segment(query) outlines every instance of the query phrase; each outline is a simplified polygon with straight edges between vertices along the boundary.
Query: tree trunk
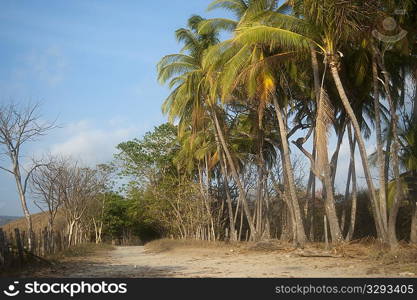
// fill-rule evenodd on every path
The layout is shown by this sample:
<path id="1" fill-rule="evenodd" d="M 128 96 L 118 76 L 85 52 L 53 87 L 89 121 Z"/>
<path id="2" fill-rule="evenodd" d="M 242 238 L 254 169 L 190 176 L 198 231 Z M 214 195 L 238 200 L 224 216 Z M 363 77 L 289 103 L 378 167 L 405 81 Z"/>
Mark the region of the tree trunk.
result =
<path id="1" fill-rule="evenodd" d="M 346 112 L 351 120 L 354 130 L 356 140 L 357 140 L 362 162 L 363 167 L 371 201 L 372 209 L 376 225 L 377 235 L 381 240 L 385 241 L 387 234 L 384 228 L 375 190 L 369 165 L 368 160 L 368 156 L 366 150 L 365 143 L 363 139 L 358 121 L 347 96 L 342 83 L 339 75 L 338 64 L 337 60 L 333 57 L 330 62 L 330 67 L 333 79 Z"/>
<path id="2" fill-rule="evenodd" d="M 356 221 L 357 205 L 357 187 L 355 159 L 356 141 L 353 137 L 352 133 L 351 126 L 352 125 L 348 124 L 348 135 L 350 150 L 350 165 L 351 175 L 352 189 L 351 212 L 350 223 L 348 232 L 346 236 L 346 240 L 348 241 L 352 240 L 355 228 Z"/>
<path id="3" fill-rule="evenodd" d="M 396 225 L 397 217 L 402 198 L 402 190 L 401 192 L 402 187 L 400 175 L 399 156 L 400 146 L 398 134 L 398 116 L 396 112 L 396 106 L 392 97 L 390 90 L 390 84 L 389 75 L 385 68 L 384 60 L 382 57 L 381 68 L 384 75 L 384 81 L 386 93 L 390 108 L 390 112 L 392 133 L 393 143 L 392 148 L 392 162 L 394 174 L 394 179 L 396 183 L 396 187 L 395 196 L 392 206 L 391 205 L 388 221 L 388 241 L 391 248 L 395 248 L 398 247 L 398 241 L 396 233 Z"/>
<path id="4" fill-rule="evenodd" d="M 336 212 L 334 197 L 332 174 L 331 165 L 329 164 L 328 149 L 327 138 L 326 141 L 323 141 L 324 145 L 322 145 L 323 153 L 318 152 L 317 154 L 320 156 L 320 160 L 324 163 L 323 167 L 324 175 L 323 185 L 324 185 L 326 194 L 325 209 L 327 214 L 332 238 L 332 241 L 337 243 L 341 242 L 343 238 L 340 229 L 340 227 Z M 314 83 L 317 106 L 317 115 L 316 120 L 321 120 L 321 114 L 324 114 L 323 105 L 323 89 L 320 83 L 319 72 L 319 68 L 317 59 L 317 55 L 312 45 L 310 53 L 311 51 L 312 64 L 314 79 Z M 338 147 L 340 148 L 341 140 Z M 317 137 L 316 133 L 315 135 L 316 139 Z M 314 156 L 313 159 L 317 159 Z"/>
<path id="5" fill-rule="evenodd" d="M 227 165 L 221 152 L 219 145 L 218 146 L 219 156 L 219 160 L 221 168 L 221 170 L 223 174 L 223 182 L 226 195 L 228 209 L 230 234 L 230 240 L 233 241 L 237 241 L 237 235 L 235 225 L 234 215 L 233 210 L 232 201 L 229 189 L 229 185 L 227 175 L 226 167 Z"/>
<path id="6" fill-rule="evenodd" d="M 246 197 L 244 188 L 236 169 L 235 164 L 232 157 L 230 153 L 222 131 L 218 119 L 217 114 L 214 110 L 212 114 L 215 122 L 215 126 L 221 143 L 232 172 L 232 175 L 238 187 L 239 191 L 239 196 L 242 202 L 243 207 L 247 218 L 251 233 L 252 240 L 258 240 L 258 234 L 254 225 L 253 219 L 250 210 Z"/>
<path id="7" fill-rule="evenodd" d="M 72 220 L 74 221 L 71 221 L 69 225 L 68 238 L 68 246 L 72 246 L 72 242 L 73 238 L 74 228 L 76 221 Z"/>
<path id="8" fill-rule="evenodd" d="M 259 128 L 258 141 L 257 169 L 258 177 L 257 193 L 256 217 L 256 228 L 261 238 L 263 235 L 263 231 L 264 227 L 263 222 L 263 203 L 264 199 L 263 198 L 264 184 L 265 172 L 264 167 L 265 169 L 265 163 L 263 155 L 263 131 Z"/>
<path id="9" fill-rule="evenodd" d="M 331 172 L 330 165 L 326 162 L 324 173 L 324 182 L 326 195 L 325 202 L 325 208 L 328 219 L 332 241 L 332 243 L 339 243 L 343 241 L 343 238 L 341 233 L 340 226 L 336 211 L 334 198 L 333 185 L 331 179 Z"/>
<path id="10" fill-rule="evenodd" d="M 48 253 L 53 253 L 54 242 L 53 227 L 54 221 L 53 216 L 50 215 L 48 219 Z"/>
<path id="11" fill-rule="evenodd" d="M 14 160 L 14 171 L 15 179 L 19 196 L 24 214 L 26 221 L 27 228 L 28 234 L 27 233 L 28 241 L 28 250 L 31 251 L 33 250 L 33 228 L 31 215 L 27 206 L 26 196 L 24 190 L 22 183 L 21 174 L 20 175 L 19 165 L 18 161 Z"/>
<path id="12" fill-rule="evenodd" d="M 413 204 L 413 210 L 411 222 L 410 238 L 410 242 L 414 244 L 417 244 L 417 202 L 416 202 L 414 203 Z"/>
<path id="13" fill-rule="evenodd" d="M 346 125 L 347 124 L 343 123 L 342 128 L 338 137 L 338 140 L 336 149 L 332 157 L 331 162 L 331 174 L 332 186 L 334 190 L 336 174 L 337 173 L 338 161 L 340 151 L 342 143 L 343 143 L 343 139 L 345 135 L 345 131 Z"/>
<path id="14" fill-rule="evenodd" d="M 386 202 L 387 204 L 386 195 L 386 185 L 387 185 L 385 177 L 385 166 L 383 150 L 383 144 L 381 124 L 380 107 L 379 83 L 378 76 L 378 70 L 376 54 L 374 48 L 372 60 L 373 78 L 374 100 L 375 125 L 376 129 L 376 136 L 377 158 L 377 163 L 379 172 L 378 176 L 380 189 L 379 193 L 380 203 L 379 207 L 381 212 L 382 222 L 386 231 L 387 227 L 387 211 Z"/>
<path id="15" fill-rule="evenodd" d="M 207 193 L 206 204 L 207 212 L 209 216 L 210 220 L 211 232 L 213 239 L 213 241 L 216 241 L 216 235 L 213 216 L 211 209 L 210 200 L 210 177 L 209 173 L 210 173 L 208 165 L 208 159 L 206 154 L 205 159 L 206 179 L 206 185 Z"/>
<path id="16" fill-rule="evenodd" d="M 293 228 L 296 234 L 296 240 L 294 241 L 297 245 L 302 247 L 306 242 L 306 236 L 303 221 L 297 196 L 293 172 L 291 164 L 290 152 L 287 138 L 287 134 L 286 129 L 282 115 L 281 109 L 276 95 L 273 95 L 273 99 L 277 118 L 278 119 L 280 135 L 283 153 L 284 155 L 284 167 L 286 172 L 288 183 L 291 201 L 292 206 L 295 220 L 294 228 Z"/>
<path id="17" fill-rule="evenodd" d="M 319 69 L 319 65 L 317 57 L 317 53 L 315 47 L 311 45 L 310 50 L 312 62 L 313 75 L 314 81 L 314 87 L 316 103 L 316 107 L 320 100 L 321 94 L 321 89 Z M 310 241 L 314 241 L 315 234 L 314 225 L 315 218 L 316 184 L 316 177 L 314 172 L 310 171 L 310 176 L 314 177 L 313 178 L 312 187 L 312 197 L 311 201 L 312 201 L 310 225 Z M 316 159 L 317 151 L 317 143 L 316 132 L 314 132 L 313 149 L 313 158 Z"/>

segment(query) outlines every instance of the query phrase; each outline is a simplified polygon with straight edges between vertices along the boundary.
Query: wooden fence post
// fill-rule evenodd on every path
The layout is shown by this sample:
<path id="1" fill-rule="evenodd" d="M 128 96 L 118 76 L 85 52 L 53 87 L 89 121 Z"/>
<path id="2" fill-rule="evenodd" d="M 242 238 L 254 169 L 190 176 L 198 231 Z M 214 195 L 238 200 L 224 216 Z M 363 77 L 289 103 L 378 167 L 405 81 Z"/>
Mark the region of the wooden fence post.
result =
<path id="1" fill-rule="evenodd" d="M 2 228 L 0 228 L 0 263 L 1 265 L 5 265 L 6 263 L 5 252 L 6 254 L 5 248 L 7 245 L 5 240 L 5 236 Z"/>
<path id="2" fill-rule="evenodd" d="M 42 233 L 43 243 L 43 256 L 46 256 L 48 253 L 48 235 L 47 228 L 45 227 Z"/>
<path id="3" fill-rule="evenodd" d="M 18 252 L 19 258 L 20 263 L 23 264 L 24 260 L 24 255 L 23 248 L 20 235 L 20 232 L 18 228 L 15 228 L 15 234 L 16 244 Z"/>
<path id="4" fill-rule="evenodd" d="M 6 266 L 10 264 L 11 262 L 10 256 L 10 251 L 9 247 L 10 241 L 9 242 L 10 236 L 9 234 L 9 239 L 5 231 L 4 234 L 4 254 L 5 262 Z"/>

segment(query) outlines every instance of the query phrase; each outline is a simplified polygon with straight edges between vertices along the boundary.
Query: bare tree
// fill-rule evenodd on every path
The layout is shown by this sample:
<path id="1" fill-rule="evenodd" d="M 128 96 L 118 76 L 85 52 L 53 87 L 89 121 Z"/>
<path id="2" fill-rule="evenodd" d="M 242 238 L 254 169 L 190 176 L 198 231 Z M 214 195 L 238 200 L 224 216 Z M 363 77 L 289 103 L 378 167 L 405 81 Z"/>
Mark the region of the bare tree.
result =
<path id="1" fill-rule="evenodd" d="M 13 175 L 15 179 L 18 192 L 23 211 L 27 222 L 28 234 L 28 242 L 29 250 L 32 250 L 32 239 L 33 235 L 31 215 L 27 206 L 26 194 L 29 180 L 31 173 L 41 165 L 37 163 L 34 164 L 27 170 L 23 167 L 21 161 L 22 155 L 21 151 L 23 145 L 44 135 L 50 130 L 54 128 L 54 125 L 42 123 L 38 114 L 39 104 L 29 105 L 24 108 L 13 103 L 4 105 L 0 105 L 0 146 L 3 152 L 0 154 L 7 157 L 10 161 L 11 167 L 0 166 L 0 169 Z"/>
<path id="2" fill-rule="evenodd" d="M 97 186 L 99 194 L 92 205 L 93 211 L 91 215 L 91 219 L 93 223 L 95 234 L 95 240 L 96 244 L 102 243 L 102 236 L 104 223 L 104 219 L 105 207 L 108 194 L 112 189 L 113 182 L 112 177 L 115 171 L 114 167 L 110 164 L 101 164 L 97 166 Z"/>
<path id="3" fill-rule="evenodd" d="M 95 200 L 100 191 L 101 186 L 97 178 L 97 171 L 89 168 L 82 168 L 75 165 L 69 165 L 62 173 L 59 181 L 60 187 L 63 193 L 63 210 L 67 221 L 68 229 L 68 242 L 70 246 L 77 243 L 79 239 L 77 238 L 84 234 L 82 226 L 82 219 L 86 214 L 88 208 L 91 201 Z"/>
<path id="4" fill-rule="evenodd" d="M 44 165 L 36 169 L 31 175 L 31 191 L 35 198 L 34 203 L 43 211 L 48 213 L 48 238 L 50 250 L 52 252 L 53 239 L 54 222 L 59 209 L 62 205 L 63 201 L 62 200 L 63 196 L 62 185 L 58 183 L 62 177 L 62 173 L 69 162 L 64 158 L 60 158 L 52 156 L 48 156 L 44 161 Z"/>

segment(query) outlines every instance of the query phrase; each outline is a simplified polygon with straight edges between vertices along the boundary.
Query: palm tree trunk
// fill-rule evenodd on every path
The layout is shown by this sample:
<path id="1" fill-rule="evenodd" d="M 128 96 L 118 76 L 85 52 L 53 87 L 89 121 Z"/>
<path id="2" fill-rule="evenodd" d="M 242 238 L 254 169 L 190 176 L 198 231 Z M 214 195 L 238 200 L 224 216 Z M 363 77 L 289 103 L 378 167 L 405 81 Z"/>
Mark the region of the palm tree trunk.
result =
<path id="1" fill-rule="evenodd" d="M 348 232 L 346 236 L 346 241 L 348 241 L 352 240 L 355 228 L 356 221 L 357 205 L 357 189 L 356 174 L 355 157 L 356 143 L 356 139 L 353 138 L 351 126 L 352 125 L 348 124 L 348 135 L 350 150 L 350 167 L 351 175 L 352 189 L 351 212 L 350 223 Z"/>
<path id="2" fill-rule="evenodd" d="M 377 235 L 382 241 L 386 241 L 387 237 L 387 233 L 382 222 L 382 218 L 377 200 L 377 198 L 368 161 L 368 156 L 366 150 L 365 144 L 363 139 L 358 121 L 347 96 L 340 78 L 338 67 L 338 62 L 334 57 L 330 57 L 330 67 L 333 79 L 344 107 L 351 121 L 353 126 L 356 139 L 358 143 L 358 147 L 360 152 L 361 158 L 366 180 L 368 187 L 371 200 L 371 204 L 374 217 L 376 225 Z"/>
<path id="3" fill-rule="evenodd" d="M 323 163 L 323 176 L 323 184 L 325 188 L 326 196 L 325 205 L 326 215 L 327 213 L 330 228 L 333 242 L 339 243 L 343 238 L 340 229 L 340 227 L 336 212 L 334 197 L 332 174 L 331 167 L 329 163 L 327 139 L 321 147 L 322 151 L 318 151 L 317 155 Z M 325 112 L 323 108 L 323 89 L 321 85 L 320 86 L 319 69 L 317 55 L 312 45 L 310 49 L 311 54 L 314 79 L 314 83 L 317 107 L 317 115 L 316 120 L 323 120 L 322 115 Z M 316 133 L 315 135 L 316 139 L 317 137 Z M 317 159 L 314 156 L 313 159 Z"/>
<path id="4" fill-rule="evenodd" d="M 284 166 L 286 172 L 292 205 L 294 214 L 295 222 L 293 230 L 295 231 L 296 235 L 296 240 L 297 246 L 303 246 L 306 242 L 306 236 L 303 221 L 297 196 L 293 172 L 291 164 L 291 161 L 286 129 L 282 115 L 281 109 L 276 95 L 273 95 L 273 100 L 275 108 L 276 115 L 278 120 L 279 126 L 282 148 L 284 156 Z"/>
<path id="5" fill-rule="evenodd" d="M 233 209 L 231 196 L 230 194 L 228 180 L 226 168 L 227 165 L 222 152 L 220 148 L 220 144 L 218 142 L 218 137 L 216 132 L 215 136 L 217 145 L 217 150 L 219 154 L 219 162 L 221 167 L 221 171 L 223 176 L 223 183 L 226 195 L 228 210 L 229 220 L 230 236 L 230 240 L 233 241 L 237 241 L 237 235 L 236 231 L 235 224 Z"/>
<path id="6" fill-rule="evenodd" d="M 331 162 L 331 173 L 332 173 L 331 177 L 332 181 L 332 186 L 334 190 L 336 174 L 337 173 L 338 161 L 340 151 L 344 136 L 345 136 L 345 131 L 346 125 L 345 123 L 341 126 L 343 127 L 338 137 L 338 140 L 336 149 L 332 157 Z"/>
<path id="7" fill-rule="evenodd" d="M 283 217 L 284 217 L 285 231 L 283 229 L 283 237 L 288 241 L 292 240 L 295 241 L 297 240 L 296 223 L 297 222 L 295 216 L 294 209 L 291 197 L 288 197 L 289 192 L 285 191 L 281 192 L 279 185 L 275 185 L 277 186 L 277 191 L 283 200 L 285 204 L 286 204 Z M 282 169 L 282 173 L 283 185 L 288 191 L 288 179 L 287 172 L 285 166 L 285 154 L 281 146 L 279 150 L 280 152 L 281 161 Z"/>
<path id="8" fill-rule="evenodd" d="M 377 163 L 379 172 L 378 176 L 380 189 L 379 193 L 380 203 L 379 207 L 381 212 L 382 222 L 385 227 L 385 231 L 387 228 L 387 223 L 386 190 L 385 167 L 383 149 L 383 145 L 381 124 L 380 109 L 380 102 L 378 74 L 378 70 L 376 54 L 376 50 L 374 48 L 372 60 L 373 77 L 374 99 L 374 107 L 375 119 L 376 135 L 377 157 Z"/>
<path id="9" fill-rule="evenodd" d="M 313 75 L 314 81 L 314 87 L 316 102 L 316 107 L 319 102 L 321 95 L 321 89 L 319 69 L 317 54 L 315 47 L 311 45 L 310 50 L 312 62 Z M 312 204 L 310 226 L 310 238 L 313 242 L 314 238 L 314 221 L 315 217 L 316 185 L 316 177 L 314 172 L 310 171 L 310 176 L 313 176 L 312 193 Z M 316 159 L 317 149 L 317 143 L 316 132 L 314 132 L 313 149 L 313 158 Z"/>
<path id="10" fill-rule="evenodd" d="M 227 146 L 223 133 L 220 126 L 216 112 L 215 112 L 213 108 L 213 116 L 216 129 L 221 143 L 232 172 L 232 175 L 238 187 L 239 191 L 239 196 L 241 199 L 244 210 L 247 218 L 251 233 L 252 240 L 258 240 L 258 234 L 254 225 L 253 219 L 250 210 L 245 194 L 246 194 L 236 169 L 235 164 Z"/>
<path id="11" fill-rule="evenodd" d="M 331 177 L 331 171 L 330 164 L 326 163 L 324 167 L 324 184 L 326 196 L 325 199 L 325 208 L 331 233 L 332 243 L 338 243 L 342 242 L 343 238 L 341 233 L 340 226 L 336 211 L 335 204 L 333 188 Z"/>
<path id="12" fill-rule="evenodd" d="M 206 201 L 207 199 L 207 209 L 210 220 L 211 226 L 211 232 L 213 237 L 213 241 L 216 241 L 216 235 L 214 223 L 213 214 L 211 209 L 210 200 L 210 188 L 211 190 L 210 183 L 210 172 L 208 164 L 208 158 L 206 154 L 205 158 L 205 162 L 206 178 L 206 182 L 207 196 Z"/>
<path id="13" fill-rule="evenodd" d="M 203 204 L 206 209 L 207 216 L 209 217 L 210 223 L 210 227 L 211 231 L 210 235 L 213 235 L 213 239 L 215 240 L 214 223 L 209 203 L 209 196 L 208 185 L 205 189 L 204 187 L 203 180 L 203 173 L 199 162 L 198 165 L 198 171 L 199 183 L 202 196 L 203 200 Z M 205 171 L 207 172 L 206 176 L 208 176 L 208 170 Z"/>
<path id="14" fill-rule="evenodd" d="M 389 182 L 390 178 L 390 171 L 391 167 L 390 160 L 392 148 L 392 141 L 393 143 L 392 136 L 392 127 L 391 124 L 388 128 L 387 138 L 385 154 L 385 160 L 384 164 L 385 172 L 384 176 L 385 182 Z M 387 194 L 387 187 L 386 189 L 386 196 Z"/>
<path id="15" fill-rule="evenodd" d="M 258 156 L 257 167 L 258 177 L 257 194 L 256 217 L 256 228 L 258 233 L 262 238 L 263 232 L 263 203 L 264 199 L 263 198 L 264 184 L 265 172 L 264 167 L 265 169 L 265 163 L 263 155 L 263 131 L 259 128 L 258 141 Z"/>
<path id="16" fill-rule="evenodd" d="M 390 108 L 391 123 L 393 143 L 392 148 L 392 162 L 394 174 L 394 178 L 396 183 L 396 188 L 394 200 L 390 210 L 388 222 L 388 240 L 390 247 L 394 248 L 398 247 L 398 241 L 396 233 L 396 225 L 397 217 L 402 198 L 401 195 L 401 180 L 400 175 L 399 156 L 400 146 L 398 134 L 398 116 L 396 112 L 396 106 L 393 100 L 390 90 L 390 84 L 389 75 L 385 67 L 384 60 L 382 57 L 381 64 L 381 68 L 384 75 L 384 83 L 388 101 Z"/>

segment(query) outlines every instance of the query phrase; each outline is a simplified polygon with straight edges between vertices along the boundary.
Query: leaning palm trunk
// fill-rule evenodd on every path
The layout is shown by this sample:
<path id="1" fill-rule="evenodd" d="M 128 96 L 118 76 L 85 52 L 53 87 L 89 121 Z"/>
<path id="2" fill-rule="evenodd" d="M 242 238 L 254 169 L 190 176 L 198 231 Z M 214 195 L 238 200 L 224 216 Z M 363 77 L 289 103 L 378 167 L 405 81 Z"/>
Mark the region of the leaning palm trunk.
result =
<path id="1" fill-rule="evenodd" d="M 230 166 L 232 173 L 232 175 L 238 187 L 239 191 L 239 196 L 242 202 L 242 205 L 245 212 L 250 229 L 251 238 L 254 240 L 258 240 L 258 234 L 255 227 L 248 203 L 245 195 L 246 195 L 243 185 L 240 179 L 234 162 L 227 145 L 222 131 L 218 119 L 217 115 L 214 110 L 212 114 L 213 116 L 215 125 L 217 133 Z"/>
<path id="2" fill-rule="evenodd" d="M 358 143 L 358 147 L 360 152 L 362 163 L 369 192 L 371 200 L 371 204 L 375 222 L 378 238 L 382 240 L 382 241 L 386 241 L 387 233 L 383 224 L 381 214 L 377 200 L 376 193 L 372 179 L 371 173 L 368 161 L 368 156 L 366 150 L 365 144 L 363 139 L 358 121 L 347 96 L 340 78 L 338 67 L 339 61 L 334 55 L 330 57 L 330 67 L 333 79 L 344 107 L 352 123 L 354 129 L 355 137 Z"/>
<path id="3" fill-rule="evenodd" d="M 279 125 L 279 129 L 281 141 L 282 148 L 284 156 L 283 158 L 284 162 L 284 167 L 286 172 L 291 201 L 295 224 L 294 223 L 293 229 L 295 233 L 295 241 L 294 241 L 297 245 L 302 246 L 306 243 L 306 236 L 303 221 L 297 196 L 296 191 L 293 171 L 292 168 L 286 129 L 282 115 L 281 109 L 276 95 L 274 93 L 273 99 L 275 110 Z"/>

